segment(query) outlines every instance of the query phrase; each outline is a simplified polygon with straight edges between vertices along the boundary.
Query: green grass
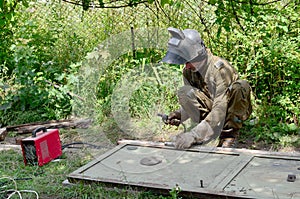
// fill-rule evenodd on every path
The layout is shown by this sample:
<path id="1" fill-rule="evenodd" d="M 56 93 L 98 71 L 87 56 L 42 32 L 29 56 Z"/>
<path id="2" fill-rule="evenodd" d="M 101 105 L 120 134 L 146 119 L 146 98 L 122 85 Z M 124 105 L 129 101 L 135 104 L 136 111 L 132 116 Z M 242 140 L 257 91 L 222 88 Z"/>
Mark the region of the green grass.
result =
<path id="1" fill-rule="evenodd" d="M 63 183 L 69 174 L 94 159 L 95 151 L 87 148 L 80 149 L 64 150 L 60 160 L 51 162 L 41 167 L 37 166 L 24 166 L 23 157 L 21 151 L 12 150 L 4 151 L 0 151 L 0 160 L 1 164 L 0 171 L 0 199 L 8 198 L 9 190 L 30 190 L 34 191 L 43 199 L 60 199 L 64 198 L 68 199 L 101 198 L 141 198 L 145 199 L 158 198 L 162 199 L 173 198 L 180 198 L 176 192 L 170 190 L 170 194 L 166 196 L 162 196 L 149 192 L 138 192 L 133 188 L 129 187 L 122 189 L 112 188 L 108 189 L 100 184 L 85 184 L 77 183 L 71 186 L 65 186 Z M 276 137 L 277 141 L 271 139 L 270 130 L 267 125 L 252 125 L 246 124 L 241 131 L 240 143 L 245 143 L 242 147 L 250 149 L 261 149 L 265 150 L 280 149 L 284 147 L 292 147 L 299 151 L 300 146 L 299 135 L 297 130 L 289 134 L 282 134 L 285 136 Z M 115 146 L 116 140 L 120 139 L 122 135 L 114 122 L 108 119 L 105 124 L 101 129 L 94 130 L 90 129 L 86 132 L 81 132 L 77 130 L 60 130 L 62 143 L 64 144 L 84 139 L 83 133 L 87 133 L 92 141 L 99 145 L 104 146 L 104 149 L 96 150 L 96 152 L 104 153 L 107 150 Z M 35 193 L 26 193 L 22 192 L 22 198 L 34 199 L 36 197 Z M 7 137 L 12 139 L 17 135 L 10 131 Z M 258 133 L 262 135 L 261 140 L 255 140 Z M 103 132 L 103 137 L 99 136 L 99 131 Z M 12 198 L 19 198 L 17 193 Z M 176 132 L 181 132 L 177 128 Z M 277 130 L 278 134 L 281 131 Z"/>
<path id="2" fill-rule="evenodd" d="M 41 167 L 37 166 L 25 166 L 23 162 L 23 158 L 20 152 L 12 150 L 0 152 L 1 165 L 0 172 L 0 198 L 2 199 L 7 198 L 9 193 L 8 190 L 16 190 L 21 191 L 23 198 L 34 198 L 36 197 L 35 193 L 26 193 L 21 190 L 28 190 L 35 191 L 39 196 L 39 198 L 47 198 L 51 199 L 70 198 L 74 199 L 77 198 L 98 198 L 155 198 L 155 195 L 147 192 L 133 192 L 129 189 L 106 189 L 102 186 L 95 184 L 90 184 L 88 185 L 79 183 L 75 185 L 67 186 L 63 185 L 63 181 L 67 179 L 68 174 L 87 163 L 91 159 L 79 159 L 75 157 L 71 158 L 65 158 L 60 161 L 55 162 L 51 162 Z M 17 193 L 11 198 L 19 198 Z"/>
<path id="3" fill-rule="evenodd" d="M 7 192 L 10 190 L 21 191 L 22 198 L 35 199 L 37 194 L 23 192 L 20 190 L 27 190 L 34 191 L 38 194 L 39 198 L 46 199 L 82 199 L 86 198 L 90 199 L 109 198 L 126 198 L 130 199 L 137 198 L 149 199 L 154 198 L 159 198 L 163 199 L 172 198 L 178 198 L 176 192 L 170 190 L 170 194 L 166 196 L 161 196 L 147 191 L 139 192 L 132 187 L 120 188 L 109 187 L 109 189 L 105 186 L 96 183 L 90 184 L 77 183 L 67 186 L 63 184 L 69 174 L 94 159 L 96 154 L 103 153 L 116 145 L 116 140 L 119 139 L 117 131 L 111 131 L 115 126 L 114 124 L 108 122 L 109 125 L 100 130 L 109 132 L 112 134 L 103 134 L 104 138 L 99 134 L 91 134 L 98 132 L 91 129 L 81 132 L 78 130 L 60 130 L 60 137 L 63 145 L 69 143 L 79 141 L 91 142 L 104 147 L 100 149 L 87 148 L 89 147 L 74 149 L 64 149 L 59 161 L 53 161 L 43 166 L 25 166 L 21 150 L 16 150 L 0 151 L 0 160 L 1 164 L 0 171 L 0 199 L 5 199 L 13 192 Z M 11 131 L 6 138 L 6 142 L 13 142 L 14 138 L 19 135 Z M 92 142 L 89 140 L 83 140 L 84 133 L 86 133 L 93 138 Z M 11 199 L 20 198 L 17 193 Z M 95 139 L 97 135 L 99 140 Z M 105 141 L 104 137 L 108 138 Z"/>
<path id="4" fill-rule="evenodd" d="M 243 127 L 240 131 L 240 135 L 239 140 L 242 143 L 247 143 L 249 144 L 244 146 L 249 149 L 273 150 L 278 151 L 289 151 L 291 150 L 300 151 L 300 128 L 292 124 L 278 123 L 271 119 L 263 119 L 265 120 L 259 121 L 255 124 L 250 124 L 250 121 L 246 121 Z"/>

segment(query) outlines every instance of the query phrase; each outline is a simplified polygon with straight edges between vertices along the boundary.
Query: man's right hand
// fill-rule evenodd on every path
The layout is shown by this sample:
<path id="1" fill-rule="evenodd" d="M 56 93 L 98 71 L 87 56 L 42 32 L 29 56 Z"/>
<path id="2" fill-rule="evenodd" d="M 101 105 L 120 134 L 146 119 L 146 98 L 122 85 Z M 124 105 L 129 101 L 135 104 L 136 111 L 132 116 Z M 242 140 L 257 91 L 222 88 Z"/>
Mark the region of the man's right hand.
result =
<path id="1" fill-rule="evenodd" d="M 172 125 L 179 126 L 181 122 L 181 113 L 178 111 L 173 111 L 175 112 L 171 112 L 168 116 L 168 124 Z"/>
<path id="2" fill-rule="evenodd" d="M 176 137 L 175 144 L 175 148 L 180 149 L 186 149 L 191 147 L 195 142 L 195 137 L 192 132 L 188 132 L 186 133 L 182 133 L 177 135 Z"/>

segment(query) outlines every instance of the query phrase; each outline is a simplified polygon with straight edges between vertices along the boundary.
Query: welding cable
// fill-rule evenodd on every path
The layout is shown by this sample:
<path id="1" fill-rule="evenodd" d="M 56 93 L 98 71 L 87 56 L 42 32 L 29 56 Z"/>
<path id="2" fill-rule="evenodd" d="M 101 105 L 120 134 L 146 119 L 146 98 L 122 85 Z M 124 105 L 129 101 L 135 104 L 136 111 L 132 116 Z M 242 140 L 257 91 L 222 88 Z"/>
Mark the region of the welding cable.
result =
<path id="1" fill-rule="evenodd" d="M 9 180 L 13 182 L 14 184 L 15 189 L 17 186 L 16 182 L 13 178 L 9 177 L 1 177 L 0 180 L 6 179 L 6 181 L 1 183 L 0 186 L 1 186 L 8 183 L 9 181 Z M 4 185 L 3 187 L 5 187 Z"/>
<path id="2" fill-rule="evenodd" d="M 70 143 L 68 144 L 62 145 L 62 150 L 64 150 L 66 148 L 79 148 L 79 149 L 83 147 L 73 147 L 73 145 L 87 145 L 88 147 L 98 149 L 105 148 L 107 147 L 99 146 L 92 144 L 84 142 L 72 142 L 74 143 Z"/>
<path id="3" fill-rule="evenodd" d="M 22 178 L 14 178 L 2 177 L 4 178 L 0 178 L 0 180 L 5 179 L 9 179 L 15 182 L 16 181 L 26 180 L 30 180 L 34 179 L 30 177 Z M 9 183 L 9 181 L 7 180 L 3 182 L 0 182 L 0 191 L 1 189 L 2 188 L 7 186 L 5 185 Z"/>
<path id="4" fill-rule="evenodd" d="M 39 199 L 39 196 L 37 192 L 32 190 L 14 190 L 13 193 L 10 194 L 7 199 L 9 199 L 17 193 L 18 194 L 20 199 L 24 199 L 22 197 L 22 193 L 21 195 L 22 191 L 24 193 L 34 193 L 35 194 L 37 199 Z"/>
<path id="5" fill-rule="evenodd" d="M 19 198 L 22 199 L 23 199 L 21 192 L 22 193 L 33 193 L 35 194 L 37 199 L 39 199 L 39 196 L 37 192 L 33 190 L 17 190 L 17 184 L 16 182 L 13 178 L 9 177 L 1 177 L 0 180 L 5 179 L 11 180 L 12 181 L 14 185 L 14 189 L 5 190 L 0 192 L 1 193 L 8 193 L 6 194 L 10 193 L 7 198 L 8 199 L 9 199 L 15 195 L 16 194 L 18 194 Z"/>

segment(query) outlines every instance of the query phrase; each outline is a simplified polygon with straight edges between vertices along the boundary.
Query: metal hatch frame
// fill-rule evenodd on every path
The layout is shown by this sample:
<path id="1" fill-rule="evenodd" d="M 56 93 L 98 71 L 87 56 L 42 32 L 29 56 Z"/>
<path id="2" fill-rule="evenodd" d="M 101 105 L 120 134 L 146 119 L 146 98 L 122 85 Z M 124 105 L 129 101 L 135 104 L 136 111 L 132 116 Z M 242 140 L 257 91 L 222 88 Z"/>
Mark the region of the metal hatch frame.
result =
<path id="1" fill-rule="evenodd" d="M 239 179 L 241 175 L 246 175 L 253 170 L 251 166 L 256 165 L 252 162 L 257 160 L 257 158 L 262 161 L 271 159 L 283 161 L 295 161 L 299 167 L 297 175 L 300 176 L 300 153 L 286 153 L 263 151 L 257 150 L 239 149 L 211 148 L 202 146 L 198 146 L 184 151 L 189 153 L 197 152 L 209 154 L 212 156 L 222 156 L 221 159 L 225 159 L 229 157 L 230 164 L 216 175 L 210 183 L 204 187 L 200 188 L 190 187 L 185 187 L 181 189 L 180 195 L 201 198 L 262 198 L 260 195 L 256 196 L 252 194 L 248 194 L 246 190 L 241 189 L 234 187 L 236 190 L 232 189 L 233 181 L 243 182 Z M 120 153 L 127 147 L 140 147 L 151 150 L 170 151 L 176 153 L 180 151 L 170 147 L 166 146 L 162 143 L 144 141 L 130 140 L 124 140 L 119 142 L 119 145 L 107 152 L 101 155 L 85 165 L 68 175 L 69 182 L 74 183 L 80 182 L 89 183 L 98 183 L 107 187 L 116 187 L 123 188 L 130 187 L 130 190 L 149 190 L 161 194 L 168 194 L 170 190 L 176 187 L 177 183 L 170 185 L 169 183 L 156 181 L 150 182 L 151 181 L 145 182 L 137 180 L 131 180 L 127 181 L 123 179 L 115 178 L 113 170 L 105 170 L 109 173 L 102 174 L 94 177 L 89 171 L 103 162 L 108 160 Z M 272 199 L 275 197 L 263 196 L 266 199 Z M 298 185 L 294 183 L 290 183 L 289 186 Z M 300 183 L 298 178 L 296 183 Z M 131 175 L 130 172 L 125 175 Z M 248 192 L 252 192 L 250 188 Z"/>

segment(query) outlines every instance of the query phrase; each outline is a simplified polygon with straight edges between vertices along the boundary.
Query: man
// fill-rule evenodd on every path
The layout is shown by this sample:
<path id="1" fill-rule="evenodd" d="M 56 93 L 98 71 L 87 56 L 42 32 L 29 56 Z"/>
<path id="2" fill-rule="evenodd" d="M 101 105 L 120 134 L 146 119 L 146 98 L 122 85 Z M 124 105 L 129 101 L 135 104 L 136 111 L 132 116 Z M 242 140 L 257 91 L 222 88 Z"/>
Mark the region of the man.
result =
<path id="1" fill-rule="evenodd" d="M 198 125 L 189 131 L 176 136 L 175 147 L 179 149 L 189 148 L 194 144 L 198 142 L 208 143 L 219 138 L 219 142 L 218 146 L 227 147 L 234 147 L 239 134 L 239 130 L 242 126 L 242 122 L 250 116 L 252 109 L 250 98 L 251 87 L 246 80 L 240 80 L 237 71 L 225 60 L 217 56 L 213 56 L 209 49 L 206 48 L 199 34 L 196 30 L 189 29 L 181 30 L 174 28 L 168 28 L 171 37 L 168 43 L 168 50 L 166 55 L 161 62 L 172 64 L 185 64 L 183 71 L 183 76 L 184 86 L 178 90 L 178 97 L 181 108 L 173 112 L 168 115 L 168 123 L 171 125 L 178 125 L 189 118 Z"/>

